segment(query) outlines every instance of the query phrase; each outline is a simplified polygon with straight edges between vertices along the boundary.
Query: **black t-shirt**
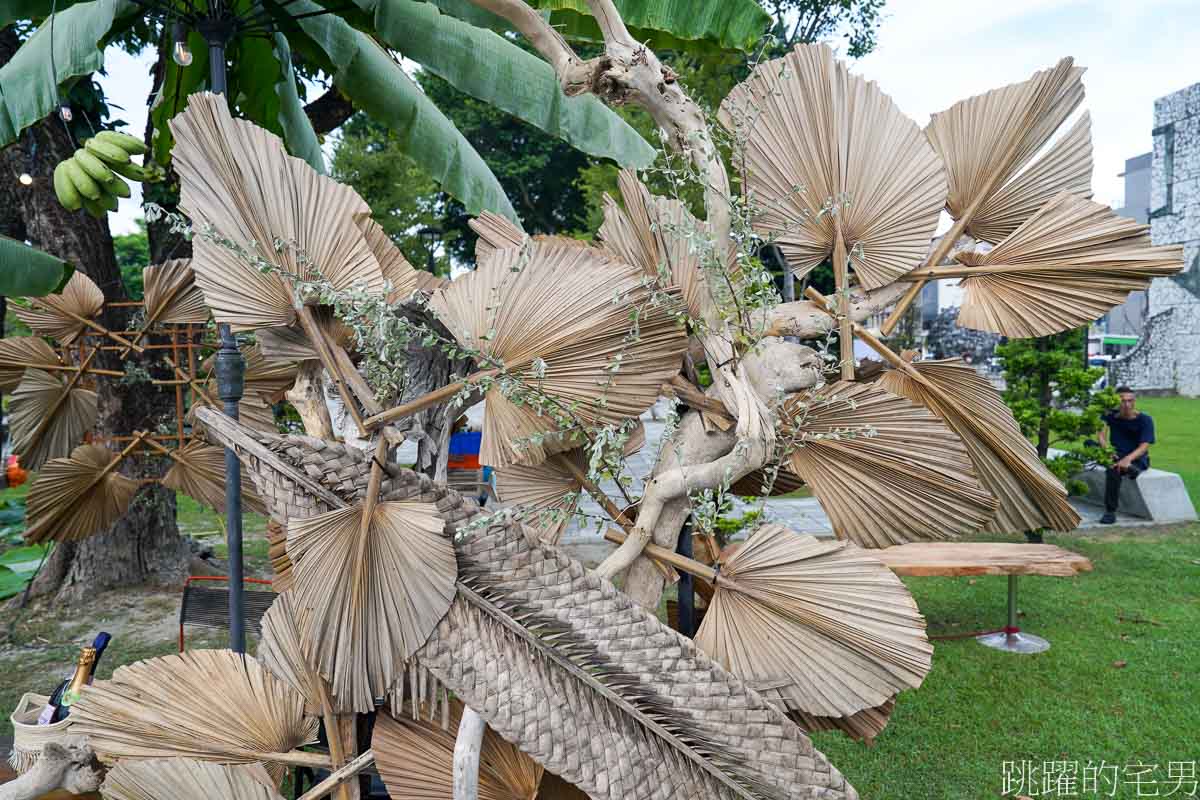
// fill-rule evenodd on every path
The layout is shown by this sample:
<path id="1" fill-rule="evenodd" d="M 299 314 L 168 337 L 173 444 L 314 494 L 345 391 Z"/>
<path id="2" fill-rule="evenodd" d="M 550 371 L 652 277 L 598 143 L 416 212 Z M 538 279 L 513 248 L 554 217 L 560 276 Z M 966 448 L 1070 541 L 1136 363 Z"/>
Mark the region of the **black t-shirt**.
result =
<path id="1" fill-rule="evenodd" d="M 1155 440 L 1154 425 L 1152 418 L 1147 414 L 1139 412 L 1133 418 L 1127 419 L 1120 417 L 1116 411 L 1105 416 L 1104 421 L 1109 425 L 1110 441 L 1120 459 L 1135 450 L 1140 443 L 1154 444 Z M 1131 463 L 1141 471 L 1149 468 L 1148 452 Z"/>

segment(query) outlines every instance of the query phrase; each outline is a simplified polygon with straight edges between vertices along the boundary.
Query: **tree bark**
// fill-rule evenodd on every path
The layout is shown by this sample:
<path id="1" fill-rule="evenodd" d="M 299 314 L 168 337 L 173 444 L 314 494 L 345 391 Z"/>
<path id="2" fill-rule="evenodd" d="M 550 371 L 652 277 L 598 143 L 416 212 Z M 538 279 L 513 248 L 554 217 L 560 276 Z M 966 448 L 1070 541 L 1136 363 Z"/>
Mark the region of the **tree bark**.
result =
<path id="1" fill-rule="evenodd" d="M 453 800 L 478 800 L 479 780 L 478 776 L 483 738 L 486 730 L 486 723 L 478 713 L 469 707 L 464 707 L 457 734 L 453 758 Z"/>
<path id="2" fill-rule="evenodd" d="M 125 516 L 107 530 L 80 542 L 59 543 L 35 582 L 31 594 L 54 594 L 59 601 L 80 601 L 99 589 L 154 583 L 180 584 L 186 576 L 191 550 L 175 524 L 175 493 L 153 483 L 140 489 Z M 97 220 L 83 212 L 68 212 L 57 202 L 51 183 L 54 166 L 72 154 L 77 146 L 58 118 L 53 115 L 26 130 L 17 143 L 0 153 L 0 186 L 15 186 L 18 173 L 27 169 L 35 178 L 34 186 L 15 192 L 28 240 L 37 247 L 63 259 L 88 276 L 101 288 L 108 302 L 127 298 L 115 257 L 107 218 Z M 153 389 L 143 380 L 104 379 L 98 380 L 99 408 L 98 433 L 102 438 L 152 428 L 174 417 L 174 406 L 167 394 Z M 155 377 L 170 378 L 166 366 L 132 353 L 124 362 L 111 350 L 96 359 L 104 368 L 121 370 L 132 360 Z M 158 457 L 133 456 L 122 467 L 122 472 L 133 477 L 159 477 L 166 467 Z M 12 27 L 0 31 L 0 64 L 6 63 L 20 44 Z M 124 330 L 129 316 L 128 309 L 106 308 L 100 320 L 109 329 Z"/>

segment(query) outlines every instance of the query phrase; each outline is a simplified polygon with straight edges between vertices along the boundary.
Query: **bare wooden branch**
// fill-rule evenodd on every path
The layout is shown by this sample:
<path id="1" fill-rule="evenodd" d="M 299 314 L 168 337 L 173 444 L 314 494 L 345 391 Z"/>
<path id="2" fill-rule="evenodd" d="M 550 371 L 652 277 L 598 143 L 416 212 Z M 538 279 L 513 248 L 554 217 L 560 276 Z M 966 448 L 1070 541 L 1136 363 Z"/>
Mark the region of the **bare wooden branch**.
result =
<path id="1" fill-rule="evenodd" d="M 464 707 L 456 738 L 453 761 L 454 787 L 454 800 L 478 800 L 479 788 L 479 767 L 486 724 L 482 716 L 469 707 Z"/>
<path id="2" fill-rule="evenodd" d="M 43 747 L 41 755 L 33 768 L 15 780 L 0 787 L 0 800 L 33 800 L 56 790 L 62 790 L 72 795 L 97 791 L 103 778 L 102 773 L 94 765 L 94 754 L 84 738 L 67 736 L 60 740 L 48 742 Z"/>

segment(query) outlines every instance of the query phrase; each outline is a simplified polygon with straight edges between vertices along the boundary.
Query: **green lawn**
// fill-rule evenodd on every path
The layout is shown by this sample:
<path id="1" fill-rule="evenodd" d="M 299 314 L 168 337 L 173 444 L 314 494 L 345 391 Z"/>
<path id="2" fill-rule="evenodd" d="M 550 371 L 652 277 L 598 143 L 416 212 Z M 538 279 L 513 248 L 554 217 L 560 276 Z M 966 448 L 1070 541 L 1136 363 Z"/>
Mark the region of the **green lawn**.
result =
<path id="1" fill-rule="evenodd" d="M 1156 429 L 1156 442 L 1151 448 L 1152 467 L 1181 474 L 1194 504 L 1200 509 L 1200 398 L 1168 397 L 1137 397 L 1137 408 L 1153 417 Z"/>
<path id="2" fill-rule="evenodd" d="M 1095 569 L 1076 578 L 1025 578 L 1022 583 L 1022 627 L 1051 641 L 1051 650 L 1038 655 L 1016 655 L 988 649 L 969 639 L 936 643 L 932 670 L 921 688 L 900 695 L 891 723 L 870 749 L 833 732 L 816 734 L 815 741 L 866 799 L 876 800 L 1000 798 L 1004 761 L 1059 761 L 1119 764 L 1158 764 L 1159 795 L 1166 795 L 1168 761 L 1194 762 L 1200 754 L 1194 715 L 1200 684 L 1200 526 L 1194 525 L 1167 532 L 1102 538 L 1046 537 L 1051 541 L 1090 557 Z M 1006 578 L 979 578 L 914 578 L 905 580 L 927 619 L 931 635 L 997 627 L 1004 622 Z M 1135 785 L 1120 785 L 1112 796 L 1106 784 L 1102 793 L 1077 792 L 1080 797 L 1138 797 Z M 1020 790 L 1009 795 L 1044 795 Z"/>

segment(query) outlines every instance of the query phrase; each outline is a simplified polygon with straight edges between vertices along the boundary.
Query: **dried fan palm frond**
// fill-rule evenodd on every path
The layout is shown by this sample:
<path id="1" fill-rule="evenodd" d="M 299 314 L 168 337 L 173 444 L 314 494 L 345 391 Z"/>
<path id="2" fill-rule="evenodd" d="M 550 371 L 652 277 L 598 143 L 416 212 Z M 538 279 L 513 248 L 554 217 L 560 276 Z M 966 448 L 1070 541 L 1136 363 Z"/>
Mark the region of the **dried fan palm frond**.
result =
<path id="1" fill-rule="evenodd" d="M 85 735 L 102 761 L 181 757 L 228 764 L 265 763 L 277 786 L 284 770 L 280 761 L 272 758 L 315 741 L 317 719 L 306 715 L 303 696 L 267 671 L 253 658 L 227 650 L 191 650 L 184 653 L 145 660 L 117 668 L 110 680 L 97 682 L 86 689 L 72 710 L 73 732 Z"/>
<path id="2" fill-rule="evenodd" d="M 513 222 L 506 217 L 484 210 L 479 216 L 469 220 L 468 225 L 479 237 L 476 243 L 476 263 L 482 263 L 496 251 L 522 246 L 527 235 Z"/>
<path id="3" fill-rule="evenodd" d="M 678 287 L 691 317 L 698 319 L 703 317 L 702 308 L 707 290 L 704 269 L 706 256 L 714 265 L 718 261 L 723 268 L 736 269 L 736 252 L 731 243 L 728 251 L 719 255 L 705 253 L 716 245 L 707 239 L 712 235 L 707 224 L 698 222 L 680 201 L 652 195 L 632 170 L 624 169 L 619 174 L 618 182 L 624 204 L 623 210 L 609 195 L 605 195 L 604 221 L 599 230 L 602 247 L 620 261 L 639 267 L 654 280 L 660 280 L 659 269 L 666 269 L 667 285 Z"/>
<path id="4" fill-rule="evenodd" d="M 143 269 L 144 283 L 144 302 L 146 311 L 147 327 L 153 322 L 181 324 L 202 324 L 208 321 L 210 312 L 202 293 L 196 286 L 190 259 L 175 259 Z"/>
<path id="5" fill-rule="evenodd" d="M 546 767 L 596 796 L 640 800 L 658 797 L 667 785 L 680 796 L 725 798 L 759 796 L 821 795 L 827 800 L 857 797 L 844 778 L 785 715 L 627 597 L 557 550 L 532 547 L 518 523 L 502 521 L 455 542 L 460 565 L 466 570 L 449 613 L 417 654 L 420 664 L 472 708 L 477 708 L 494 730 Z M 306 508 L 340 501 L 297 466 L 289 466 L 259 440 L 276 440 L 282 452 L 303 437 L 263 437 L 249 432 L 207 408 L 200 413 L 210 435 L 241 453 L 247 469 L 265 472 L 264 482 L 283 486 L 291 504 Z M 418 497 L 437 503 L 448 532 L 480 512 L 469 500 L 410 471 L 388 466 L 396 497 Z"/>
<path id="6" fill-rule="evenodd" d="M 535 800 L 589 800 L 589 796 L 577 787 L 551 772 L 544 772 Z"/>
<path id="7" fill-rule="evenodd" d="M 139 761 L 123 760 L 108 772 L 100 789 L 102 796 L 108 800 L 212 800 L 283 800 L 269 774 L 259 764 L 227 766 L 183 758 L 168 758 Z"/>
<path id="8" fill-rule="evenodd" d="M 943 420 L 961 439 L 982 483 L 999 501 L 998 511 L 987 527 L 993 532 L 1018 532 L 1048 528 L 1061 531 L 1073 530 L 1079 524 L 1079 516 L 1067 501 L 1067 493 L 1061 482 L 1044 466 L 1030 442 L 1024 437 L 1011 411 L 987 379 L 959 359 L 921 362 L 910 365 L 921 380 L 900 369 L 888 370 L 880 379 L 880 385 L 889 391 L 923 405 Z"/>
<path id="9" fill-rule="evenodd" d="M 293 325 L 299 310 L 291 281 L 322 279 L 341 291 L 359 285 L 369 291 L 382 294 L 384 278 L 377 260 L 356 222 L 370 216 L 370 208 L 352 189 L 320 175 L 301 159 L 288 156 L 280 138 L 249 122 L 231 117 L 225 97 L 201 92 L 190 98 L 187 109 L 170 121 L 176 144 L 173 159 L 181 180 L 180 207 L 202 234 L 196 237 L 192 266 L 199 286 L 216 319 L 240 330 Z M 273 266 L 275 271 L 264 272 L 231 248 L 237 247 Z M 207 230 L 231 244 L 214 243 Z"/>
<path id="10" fill-rule="evenodd" d="M 0 391 L 13 392 L 25 377 L 26 369 L 35 369 L 43 372 L 62 369 L 62 363 L 52 347 L 42 338 L 34 336 L 0 339 Z"/>
<path id="11" fill-rule="evenodd" d="M 66 457 L 95 425 L 98 417 L 97 394 L 78 385 L 82 372 L 76 372 L 64 381 L 52 373 L 30 368 L 21 382 L 10 396 L 10 421 L 13 451 L 20 454 L 22 466 L 27 469 L 37 470 L 50 459 Z M 91 361 L 91 356 L 83 363 L 84 368 Z"/>
<path id="12" fill-rule="evenodd" d="M 382 227 L 372 219 L 366 218 L 358 222 L 370 248 L 379 262 L 384 278 L 391 285 L 386 299 L 391 303 L 396 303 L 407 299 L 416 291 L 433 291 L 449 282 L 426 271 L 413 267 Z"/>
<path id="13" fill-rule="evenodd" d="M 291 560 L 287 553 L 286 546 L 286 531 L 282 524 L 273 519 L 269 519 L 266 528 L 266 537 L 269 545 L 268 554 L 273 574 L 272 586 L 278 594 L 286 592 L 291 588 L 293 580 Z M 264 515 L 270 512 L 264 511 Z"/>
<path id="14" fill-rule="evenodd" d="M 51 539 L 58 541 L 82 540 L 109 526 L 123 516 L 139 487 L 139 483 L 114 471 L 123 458 L 141 441 L 139 437 L 118 455 L 98 445 L 83 445 L 74 449 L 68 458 L 54 459 L 44 464 L 30 490 L 27 503 L 27 528 L 24 535 L 29 543 L 38 543 Z"/>
<path id="15" fill-rule="evenodd" d="M 322 680 L 301 642 L 301 629 L 307 627 L 307 620 L 301 620 L 301 615 L 307 613 L 296 604 L 290 590 L 278 594 L 262 619 L 261 625 L 262 633 L 257 653 L 258 660 L 277 678 L 283 681 L 304 696 L 308 707 L 318 714 L 322 709 L 322 698 L 324 691 Z"/>
<path id="16" fill-rule="evenodd" d="M 449 725 L 444 729 L 440 723 L 415 720 L 381 714 L 377 717 L 372 738 L 372 748 L 380 775 L 390 796 L 410 800 L 443 800 L 452 796 L 454 784 L 453 757 L 457 732 L 463 711 L 462 701 L 454 700 L 450 704 Z M 544 769 L 488 728 L 484 735 L 480 754 L 478 776 L 478 800 L 528 800 L 535 797 Z"/>
<path id="17" fill-rule="evenodd" d="M 1059 194 L 1009 236 L 987 253 L 960 253 L 956 258 L 966 266 L 939 267 L 915 273 L 928 278 L 961 278 L 966 294 L 958 319 L 958 325 L 1024 338 L 1049 335 L 1090 323 L 1124 301 L 1130 292 L 1145 289 L 1153 278 L 1175 274 L 1183 269 L 1182 245 L 1151 247 L 1148 227 L 1114 214 L 1108 207 L 1067 193 Z"/>
<path id="18" fill-rule="evenodd" d="M 1090 122 L 1082 120 L 1035 164 L 1028 164 L 1083 100 L 1082 68 L 1076 68 L 1071 58 L 1063 58 L 1055 67 L 1035 73 L 1030 79 L 963 100 L 932 116 L 925 134 L 945 163 L 949 189 L 945 207 L 955 222 L 924 262 L 924 267 L 939 265 L 963 233 L 993 244 L 1011 233 L 1044 203 L 1062 191 L 1090 198 L 1091 170 Z M 914 284 L 904 295 L 882 327 L 883 333 L 889 335 L 925 284 L 923 280 Z"/>
<path id="19" fill-rule="evenodd" d="M 864 710 L 848 717 L 826 717 L 810 715 L 799 712 L 791 712 L 788 716 L 801 728 L 809 733 L 828 730 L 839 730 L 853 739 L 865 742 L 869 745 L 886 727 L 894 710 L 895 702 L 894 698 L 877 707 Z"/>
<path id="20" fill-rule="evenodd" d="M 612 261 L 598 250 L 548 239 L 531 242 L 523 248 L 499 250 L 477 268 L 434 295 L 431 302 L 437 316 L 463 346 L 486 353 L 557 403 L 560 411 L 575 404 L 574 417 L 588 425 L 618 425 L 648 409 L 658 397 L 663 383 L 677 373 L 686 347 L 686 335 L 667 308 L 654 300 L 651 289 L 643 285 L 641 269 Z M 546 412 L 512 400 L 521 387 L 507 385 L 507 378 L 490 387 L 485 396 L 487 410 L 480 459 L 488 465 L 535 464 L 547 457 L 550 444 L 529 439 L 532 435 L 558 434 L 560 425 Z M 552 447 L 565 451 L 572 446 L 568 435 Z"/>
<path id="21" fill-rule="evenodd" d="M 874 83 L 852 74 L 827 45 L 799 45 L 786 56 L 757 66 L 750 78 L 735 88 L 721 104 L 721 119 L 727 128 L 747 136 L 746 164 L 748 189 L 760 207 L 754 227 L 775 238 L 796 275 L 801 276 L 839 251 L 845 255 L 863 287 L 874 288 L 888 284 L 922 262 L 946 198 L 946 180 L 941 161 L 915 122 L 906 117 Z"/>
<path id="22" fill-rule="evenodd" d="M 320 358 L 317 348 L 305 332 L 295 327 L 276 327 L 260 329 L 256 334 L 258 345 L 264 358 L 271 363 L 316 360 Z M 347 349 L 352 346 L 354 339 L 353 330 L 337 319 L 329 307 L 318 306 L 312 309 L 314 318 L 325 339 L 338 348 Z"/>
<path id="23" fill-rule="evenodd" d="M 29 299 L 30 307 L 13 306 L 13 313 L 37 334 L 55 339 L 61 345 L 70 345 L 89 327 L 87 322 L 101 313 L 104 302 L 104 295 L 97 285 L 83 272 L 76 270 L 60 294 L 54 294 Z"/>
<path id="24" fill-rule="evenodd" d="M 774 524 L 758 528 L 716 574 L 716 591 L 695 639 L 698 646 L 730 671 L 757 687 L 761 694 L 781 708 L 816 716 L 846 717 L 887 702 L 900 690 L 919 687 L 931 667 L 932 647 L 926 636 L 924 620 L 904 584 L 883 564 L 855 545 L 844 542 L 822 542 Z"/>
<path id="25" fill-rule="evenodd" d="M 453 599 L 457 569 L 452 545 L 443 535 L 443 522 L 436 515 L 436 506 L 418 503 L 386 502 L 374 505 L 366 522 L 360 506 L 341 508 L 319 516 L 289 521 L 287 550 L 294 563 L 294 604 L 310 616 L 301 636 L 305 651 L 312 652 L 322 675 L 328 680 L 338 712 L 373 710 L 374 698 L 384 696 L 403 673 L 404 662 L 425 640 Z"/>
<path id="26" fill-rule="evenodd" d="M 761 496 L 770 476 L 765 467 L 749 473 L 731 485 L 730 490 L 733 494 L 745 496 Z M 799 490 L 807 484 L 790 470 L 786 464 L 780 464 L 774 478 L 774 482 L 770 483 L 768 496 L 777 496 L 786 495 Z"/>
<path id="27" fill-rule="evenodd" d="M 552 545 L 557 544 L 577 507 L 578 493 L 585 488 L 597 495 L 603 495 L 602 491 L 594 485 L 585 486 L 588 467 L 588 455 L 584 447 L 552 456 L 541 464 L 534 466 L 512 465 L 495 471 L 495 486 L 498 498 L 510 506 L 518 506 L 535 513 L 521 520 L 526 528 L 532 530 L 541 542 Z M 645 427 L 639 423 L 630 435 L 623 449 L 625 456 L 638 452 L 645 444 Z M 611 500 L 603 505 L 611 507 Z M 615 520 L 620 514 L 612 514 Z M 603 502 L 606 498 L 596 497 Z"/>
<path id="28" fill-rule="evenodd" d="M 165 487 L 187 494 L 203 506 L 207 506 L 220 514 L 225 514 L 225 450 L 193 439 L 176 450 L 160 450 L 175 462 L 161 480 Z M 241 478 L 242 501 L 244 510 L 263 515 L 267 514 L 266 506 L 256 492 L 251 478 L 243 471 Z"/>
<path id="29" fill-rule="evenodd" d="M 885 547 L 912 541 L 942 540 L 981 530 L 996 512 L 996 501 L 980 483 L 960 438 L 929 410 L 874 385 L 835 383 L 806 395 L 793 395 L 784 403 L 783 422 L 786 434 L 796 441 L 790 456 L 790 468 L 808 484 L 830 518 L 836 535 L 865 547 Z"/>

